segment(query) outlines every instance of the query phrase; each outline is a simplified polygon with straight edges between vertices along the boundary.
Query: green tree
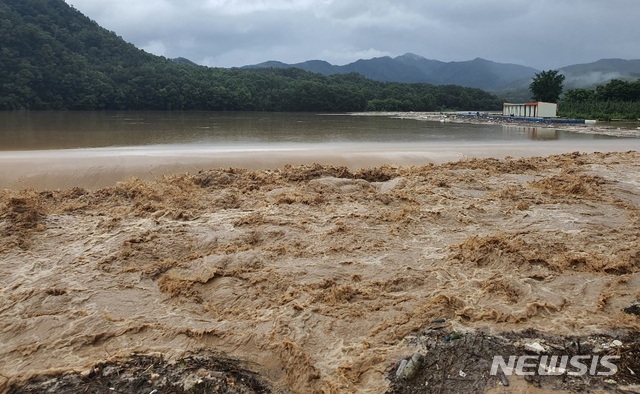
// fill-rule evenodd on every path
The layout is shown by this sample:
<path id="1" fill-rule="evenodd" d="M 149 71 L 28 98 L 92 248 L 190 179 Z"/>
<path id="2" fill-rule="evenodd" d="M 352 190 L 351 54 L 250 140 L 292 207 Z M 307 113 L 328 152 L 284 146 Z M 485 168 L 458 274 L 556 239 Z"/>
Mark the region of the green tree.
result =
<path id="1" fill-rule="evenodd" d="M 599 100 L 636 101 L 640 100 L 640 80 L 633 82 L 624 81 L 616 79 L 614 79 L 605 84 L 596 87 L 596 94 Z"/>
<path id="2" fill-rule="evenodd" d="M 565 93 L 562 99 L 562 101 L 582 102 L 586 101 L 593 100 L 595 96 L 595 92 L 593 90 L 581 88 L 577 88 L 575 89 L 571 89 L 566 92 Z"/>
<path id="3" fill-rule="evenodd" d="M 540 101 L 557 103 L 561 94 L 562 94 L 565 76 L 560 74 L 558 70 L 550 70 L 548 71 L 544 71 L 535 74 L 533 80 L 529 86 L 530 92 L 531 90 L 533 100 Z"/>

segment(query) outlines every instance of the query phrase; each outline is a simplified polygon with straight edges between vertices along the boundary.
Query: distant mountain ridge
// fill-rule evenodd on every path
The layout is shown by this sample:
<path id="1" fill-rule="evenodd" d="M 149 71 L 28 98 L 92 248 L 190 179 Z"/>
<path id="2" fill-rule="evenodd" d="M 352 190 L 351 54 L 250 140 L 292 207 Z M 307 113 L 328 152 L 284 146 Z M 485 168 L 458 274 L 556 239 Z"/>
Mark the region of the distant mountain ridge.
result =
<path id="1" fill-rule="evenodd" d="M 438 85 L 447 85 L 452 84 L 489 90 L 496 90 L 516 80 L 533 77 L 538 70 L 532 68 L 514 64 L 498 63 L 479 58 L 473 60 L 460 62 L 446 62 L 429 59 L 412 53 L 408 53 L 394 58 L 386 56 L 369 59 L 361 59 L 349 64 L 341 66 L 333 65 L 325 61 L 314 60 L 293 64 L 271 61 L 243 67 L 244 68 L 297 68 L 326 75 L 341 74 L 356 72 L 368 78 L 384 82 L 423 83 Z"/>
<path id="2" fill-rule="evenodd" d="M 515 64 L 495 62 L 480 58 L 467 61 L 447 62 L 430 59 L 411 53 L 407 53 L 394 58 L 386 56 L 369 59 L 361 59 L 343 66 L 333 65 L 323 60 L 313 60 L 292 64 L 270 61 L 242 68 L 296 68 L 325 75 L 341 74 L 356 72 L 368 78 L 384 82 L 427 83 L 437 85 L 456 85 L 479 88 L 484 90 L 496 92 L 527 90 L 532 78 L 540 71 L 534 68 Z M 559 69 L 566 78 L 566 88 L 589 87 L 607 82 L 613 79 L 634 80 L 640 78 L 640 60 L 602 59 L 595 62 L 567 66 Z"/>

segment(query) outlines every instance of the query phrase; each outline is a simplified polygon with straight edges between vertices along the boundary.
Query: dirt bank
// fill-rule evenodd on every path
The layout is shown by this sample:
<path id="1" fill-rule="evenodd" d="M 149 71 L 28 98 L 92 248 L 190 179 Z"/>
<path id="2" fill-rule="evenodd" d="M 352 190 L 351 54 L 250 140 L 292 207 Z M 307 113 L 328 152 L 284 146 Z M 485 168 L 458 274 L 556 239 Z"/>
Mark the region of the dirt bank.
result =
<path id="1" fill-rule="evenodd" d="M 268 170 L 220 169 L 189 175 L 171 175 L 152 182 L 135 179 L 97 190 L 74 188 L 55 191 L 0 190 L 0 388 L 16 390 L 26 379 L 74 371 L 91 374 L 91 368 L 103 362 L 126 364 L 133 354 L 158 356 L 176 365 L 194 355 L 212 360 L 234 359 L 233 370 L 249 375 L 233 375 L 218 364 L 202 373 L 226 383 L 229 376 L 257 376 L 256 385 L 275 392 L 384 392 L 390 389 L 389 372 L 402 359 L 416 350 L 415 340 L 435 321 L 444 320 L 444 329 L 465 335 L 481 330 L 487 335 L 534 329 L 545 335 L 575 336 L 608 335 L 620 339 L 640 329 L 640 318 L 632 311 L 640 296 L 640 153 L 565 154 L 523 159 L 478 159 L 417 167 L 380 167 L 361 170 L 315 165 Z M 604 384 L 593 389 L 609 390 Z"/>
<path id="2" fill-rule="evenodd" d="M 595 134 L 619 137 L 640 138 L 640 122 L 623 122 L 619 124 L 608 122 L 595 122 L 591 121 L 586 124 L 567 124 L 555 123 L 551 124 L 545 123 L 527 122 L 508 119 L 504 119 L 459 115 L 455 112 L 449 112 L 445 113 L 437 112 L 365 112 L 361 113 L 352 113 L 353 116 L 378 116 L 407 119 L 412 119 L 422 121 L 436 121 L 448 123 L 479 124 L 499 124 L 526 127 L 538 127 L 542 129 L 562 130 L 586 134 Z"/>

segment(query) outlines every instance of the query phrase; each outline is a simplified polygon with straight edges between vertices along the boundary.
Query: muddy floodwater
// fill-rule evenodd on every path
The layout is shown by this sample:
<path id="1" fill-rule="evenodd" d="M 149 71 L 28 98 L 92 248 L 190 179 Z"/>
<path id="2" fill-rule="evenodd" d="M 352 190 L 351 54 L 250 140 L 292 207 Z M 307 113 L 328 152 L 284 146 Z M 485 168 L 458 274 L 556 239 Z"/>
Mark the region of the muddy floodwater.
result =
<path id="1" fill-rule="evenodd" d="M 156 112 L 114 112 L 110 111 L 98 112 L 52 112 L 0 112 L 0 150 L 38 150 L 144 146 L 163 145 L 195 145 L 225 148 L 232 146 L 263 147 L 270 143 L 284 144 L 309 143 L 382 142 L 428 142 L 432 144 L 451 142 L 511 142 L 527 140 L 588 140 L 609 138 L 604 136 L 585 135 L 536 127 L 524 128 L 430 122 L 421 122 L 409 119 L 404 120 L 385 117 L 284 113 Z"/>
<path id="2" fill-rule="evenodd" d="M 459 393 L 636 392 L 640 386 L 640 345 L 640 157 L 638 140 L 567 132 L 544 128 L 448 124 L 396 119 L 298 114 L 246 114 L 56 113 L 0 113 L 0 392 L 58 392 L 417 393 Z M 494 354 L 529 354 L 532 347 L 546 354 L 620 355 L 617 376 L 490 376 L 489 370 Z M 406 377 L 398 367 L 417 353 L 422 361 L 416 372 Z"/>
<path id="3" fill-rule="evenodd" d="M 640 138 L 618 138 L 606 135 L 578 133 L 549 127 L 488 124 L 462 124 L 378 116 L 324 115 L 310 114 L 175 112 L 0 112 L 0 187 L 17 188 L 105 187 L 131 176 L 143 179 L 155 179 L 164 174 L 194 172 L 208 168 L 237 167 L 255 170 L 302 164 L 344 165 L 354 169 L 386 164 L 413 165 L 437 164 L 469 157 L 526 157 L 577 151 L 589 152 L 625 151 L 640 146 Z"/>

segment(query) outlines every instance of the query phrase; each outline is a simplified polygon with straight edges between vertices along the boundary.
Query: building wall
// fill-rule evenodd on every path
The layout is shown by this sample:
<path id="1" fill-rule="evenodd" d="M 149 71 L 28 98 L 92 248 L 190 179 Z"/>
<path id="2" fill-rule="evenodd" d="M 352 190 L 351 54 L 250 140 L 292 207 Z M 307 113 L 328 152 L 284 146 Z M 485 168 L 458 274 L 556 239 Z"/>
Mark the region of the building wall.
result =
<path id="1" fill-rule="evenodd" d="M 524 116 L 523 111 L 523 107 L 522 105 L 512 104 L 505 104 L 503 107 L 503 115 L 508 116 L 518 116 L 516 117 Z"/>
<path id="2" fill-rule="evenodd" d="M 553 103 L 539 102 L 538 104 L 539 112 L 539 116 L 542 117 L 557 117 L 557 104 Z"/>
<path id="3" fill-rule="evenodd" d="M 524 104 L 505 104 L 503 107 L 503 115 L 508 116 L 523 117 L 532 116 L 534 115 L 529 115 L 532 111 L 532 109 Z"/>

